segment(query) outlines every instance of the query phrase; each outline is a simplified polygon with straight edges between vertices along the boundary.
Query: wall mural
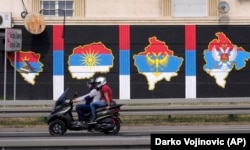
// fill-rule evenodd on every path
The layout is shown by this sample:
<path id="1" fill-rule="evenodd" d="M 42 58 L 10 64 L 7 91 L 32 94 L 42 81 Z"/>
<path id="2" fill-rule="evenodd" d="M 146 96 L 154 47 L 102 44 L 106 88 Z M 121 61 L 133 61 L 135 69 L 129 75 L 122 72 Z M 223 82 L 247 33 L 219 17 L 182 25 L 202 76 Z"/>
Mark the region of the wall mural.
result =
<path id="1" fill-rule="evenodd" d="M 109 72 L 113 65 L 114 56 L 113 55 L 111 49 L 107 48 L 102 42 L 93 42 L 95 43 L 88 44 L 81 46 L 79 46 L 73 49 L 73 53 L 69 56 L 68 63 L 68 68 L 71 74 L 72 78 L 81 79 L 87 79 L 92 77 L 97 73 L 105 73 Z"/>
<path id="2" fill-rule="evenodd" d="M 170 50 L 166 44 L 166 43 L 157 39 L 157 37 L 150 37 L 149 40 L 149 45 L 145 47 L 144 51 L 139 53 L 139 54 L 133 56 L 134 60 L 134 64 L 137 68 L 139 73 L 144 75 L 146 78 L 148 82 L 148 89 L 150 90 L 154 90 L 155 88 L 155 84 L 159 81 L 160 81 L 164 79 L 169 82 L 173 76 L 174 77 L 178 75 L 179 68 L 181 67 L 183 60 L 183 58 L 175 56 L 174 55 L 174 51 Z"/>
<path id="3" fill-rule="evenodd" d="M 227 36 L 222 32 L 218 32 L 215 34 L 217 37 L 217 39 L 213 39 L 208 45 L 208 49 L 204 51 L 204 58 L 206 62 L 205 66 L 204 64 L 204 69 L 210 76 L 215 78 L 215 81 L 217 85 L 223 88 L 225 88 L 226 84 L 226 80 L 230 73 L 233 69 L 239 70 L 243 69 L 246 65 L 246 60 L 247 62 L 250 58 L 250 53 L 245 51 L 244 48 L 238 46 L 233 44 Z"/>
<path id="4" fill-rule="evenodd" d="M 40 61 L 40 54 L 34 53 L 36 52 L 28 51 L 20 51 L 16 52 L 16 65 L 15 63 L 14 52 L 8 53 L 8 58 L 11 64 L 20 74 L 26 82 L 33 85 L 35 84 L 35 80 L 38 75 L 39 77 L 39 73 L 42 72 L 43 72 L 43 65 Z"/>
<path id="5" fill-rule="evenodd" d="M 13 92 L 13 72 L 15 67 L 17 72 L 16 79 L 17 99 L 29 100 L 42 99 L 56 99 L 63 91 L 66 87 L 70 87 L 72 93 L 76 91 L 81 92 L 89 89 L 85 86 L 85 80 L 94 77 L 104 75 L 107 79 L 113 91 L 115 99 L 175 98 L 190 98 L 249 97 L 250 80 L 249 76 L 250 68 L 249 62 L 250 56 L 250 30 L 249 26 L 243 25 L 229 25 L 225 26 L 211 25 L 107 25 L 100 26 L 90 25 L 85 26 L 73 25 L 69 25 L 65 26 L 65 31 L 62 25 L 46 26 L 44 33 L 37 35 L 32 35 L 22 26 L 16 26 L 23 30 L 23 50 L 16 52 L 17 60 L 15 64 L 14 57 L 14 53 L 8 52 L 7 75 L 7 97 L 12 98 Z M 0 84 L 0 91 L 4 92 L 4 53 L 0 53 L 1 57 Z"/>

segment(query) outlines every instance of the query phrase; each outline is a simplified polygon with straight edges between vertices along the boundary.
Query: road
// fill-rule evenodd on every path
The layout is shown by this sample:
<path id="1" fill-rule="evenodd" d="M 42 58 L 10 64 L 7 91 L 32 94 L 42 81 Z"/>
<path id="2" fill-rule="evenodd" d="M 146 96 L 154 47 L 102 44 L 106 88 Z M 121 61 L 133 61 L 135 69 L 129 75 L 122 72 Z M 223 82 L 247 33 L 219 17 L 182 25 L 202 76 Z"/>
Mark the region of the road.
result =
<path id="1" fill-rule="evenodd" d="M 0 128 L 0 147 L 5 150 L 20 149 L 32 150 L 53 149 L 80 149 L 84 148 L 91 149 L 135 149 L 150 149 L 150 135 L 153 133 L 175 134 L 179 133 L 183 134 L 206 133 L 250 133 L 250 126 L 246 125 L 221 125 L 217 126 L 209 125 L 204 126 L 151 126 L 129 127 L 122 127 L 120 133 L 115 136 L 106 136 L 101 133 L 89 133 L 85 131 L 70 131 L 66 132 L 64 136 L 50 136 L 47 128 L 33 128 L 29 129 L 25 128 Z"/>

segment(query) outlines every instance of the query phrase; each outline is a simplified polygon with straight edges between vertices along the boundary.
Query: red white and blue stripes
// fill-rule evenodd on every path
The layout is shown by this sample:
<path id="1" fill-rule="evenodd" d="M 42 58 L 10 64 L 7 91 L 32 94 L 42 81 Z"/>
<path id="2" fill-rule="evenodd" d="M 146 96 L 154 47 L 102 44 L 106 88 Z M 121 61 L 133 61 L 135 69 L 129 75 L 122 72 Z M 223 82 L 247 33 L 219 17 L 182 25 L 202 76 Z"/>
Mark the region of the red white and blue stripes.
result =
<path id="1" fill-rule="evenodd" d="M 63 25 L 54 25 L 53 28 L 53 100 L 56 100 L 61 94 L 64 90 L 64 40 L 63 36 L 64 32 L 63 29 Z"/>
<path id="2" fill-rule="evenodd" d="M 196 98 L 196 60 L 196 26 L 194 25 L 185 25 L 185 98 Z"/>
<path id="3" fill-rule="evenodd" d="M 130 99 L 130 26 L 128 25 L 119 25 L 119 81 L 120 79 L 119 86 L 119 99 Z"/>

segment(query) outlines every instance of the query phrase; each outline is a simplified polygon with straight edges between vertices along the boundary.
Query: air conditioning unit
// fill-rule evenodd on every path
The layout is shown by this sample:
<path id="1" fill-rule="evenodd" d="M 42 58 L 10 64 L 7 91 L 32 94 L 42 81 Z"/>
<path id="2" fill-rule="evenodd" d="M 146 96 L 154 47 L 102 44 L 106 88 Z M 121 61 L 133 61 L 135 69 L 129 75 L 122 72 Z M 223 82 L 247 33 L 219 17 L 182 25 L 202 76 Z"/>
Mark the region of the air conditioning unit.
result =
<path id="1" fill-rule="evenodd" d="M 0 28 L 11 28 L 11 13 L 9 12 L 0 12 Z"/>

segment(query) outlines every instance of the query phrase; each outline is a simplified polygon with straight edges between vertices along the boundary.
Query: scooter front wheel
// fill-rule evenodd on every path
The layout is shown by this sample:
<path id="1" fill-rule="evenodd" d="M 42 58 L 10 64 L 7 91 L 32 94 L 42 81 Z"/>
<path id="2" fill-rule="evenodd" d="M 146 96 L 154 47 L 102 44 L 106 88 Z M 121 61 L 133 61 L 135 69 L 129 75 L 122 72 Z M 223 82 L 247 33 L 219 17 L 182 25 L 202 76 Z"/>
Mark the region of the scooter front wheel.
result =
<path id="1" fill-rule="evenodd" d="M 67 130 L 67 128 L 65 122 L 61 120 L 58 119 L 49 123 L 49 133 L 52 135 L 63 135 Z"/>

